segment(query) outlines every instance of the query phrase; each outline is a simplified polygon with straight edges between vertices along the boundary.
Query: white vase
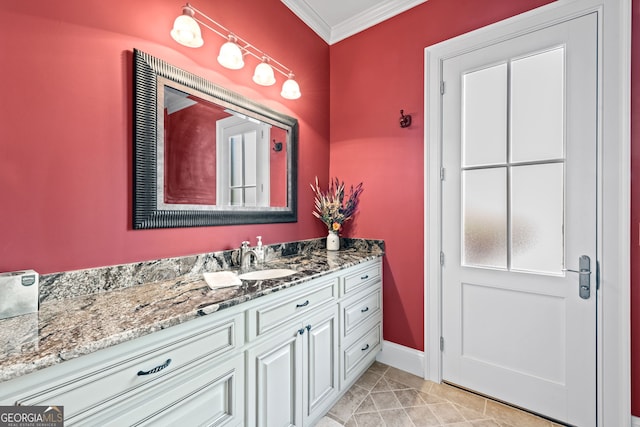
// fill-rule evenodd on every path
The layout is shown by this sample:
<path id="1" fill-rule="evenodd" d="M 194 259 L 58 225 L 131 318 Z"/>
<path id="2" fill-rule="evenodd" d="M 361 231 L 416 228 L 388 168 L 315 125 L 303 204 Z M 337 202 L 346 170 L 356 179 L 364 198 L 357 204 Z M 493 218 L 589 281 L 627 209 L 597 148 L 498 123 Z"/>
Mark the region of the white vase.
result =
<path id="1" fill-rule="evenodd" d="M 333 231 L 329 231 L 327 238 L 326 244 L 327 250 L 332 251 L 336 251 L 340 249 L 340 239 L 338 233 Z"/>

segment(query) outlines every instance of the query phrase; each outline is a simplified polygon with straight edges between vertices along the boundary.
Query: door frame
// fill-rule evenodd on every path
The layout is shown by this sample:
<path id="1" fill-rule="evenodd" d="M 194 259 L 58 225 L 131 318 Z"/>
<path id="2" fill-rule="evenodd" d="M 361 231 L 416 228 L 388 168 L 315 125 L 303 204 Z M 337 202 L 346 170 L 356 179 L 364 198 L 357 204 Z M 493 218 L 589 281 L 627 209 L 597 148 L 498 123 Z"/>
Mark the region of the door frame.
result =
<path id="1" fill-rule="evenodd" d="M 553 3 L 426 48 L 425 53 L 425 107 L 424 186 L 426 192 L 424 200 L 424 334 L 424 366 L 425 378 L 437 382 L 442 380 L 442 362 L 440 348 L 442 317 L 440 254 L 441 248 L 441 218 L 442 214 L 440 176 L 441 158 L 441 66 L 445 59 L 527 32 L 594 11 L 599 13 L 599 75 L 605 78 L 599 78 L 598 159 L 598 222 L 597 226 L 598 256 L 600 263 L 600 289 L 596 292 L 597 304 L 597 361 L 594 367 L 597 371 L 597 423 L 601 426 L 610 425 L 631 426 L 630 399 L 630 179 L 631 0 L 560 0 Z M 601 61 L 604 54 L 608 61 Z"/>

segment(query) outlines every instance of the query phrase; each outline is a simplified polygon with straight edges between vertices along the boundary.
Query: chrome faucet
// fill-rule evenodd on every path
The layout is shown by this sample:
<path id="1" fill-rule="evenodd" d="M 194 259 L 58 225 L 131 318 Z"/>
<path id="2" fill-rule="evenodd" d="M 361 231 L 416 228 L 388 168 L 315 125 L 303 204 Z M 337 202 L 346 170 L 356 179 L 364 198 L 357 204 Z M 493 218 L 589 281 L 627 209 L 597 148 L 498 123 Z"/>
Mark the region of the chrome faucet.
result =
<path id="1" fill-rule="evenodd" d="M 255 264 L 259 264 L 262 260 L 259 253 L 256 249 L 250 249 L 249 247 L 250 241 L 243 241 L 241 245 L 240 252 L 240 265 L 241 269 L 250 268 L 252 264 L 251 261 L 252 256 Z"/>

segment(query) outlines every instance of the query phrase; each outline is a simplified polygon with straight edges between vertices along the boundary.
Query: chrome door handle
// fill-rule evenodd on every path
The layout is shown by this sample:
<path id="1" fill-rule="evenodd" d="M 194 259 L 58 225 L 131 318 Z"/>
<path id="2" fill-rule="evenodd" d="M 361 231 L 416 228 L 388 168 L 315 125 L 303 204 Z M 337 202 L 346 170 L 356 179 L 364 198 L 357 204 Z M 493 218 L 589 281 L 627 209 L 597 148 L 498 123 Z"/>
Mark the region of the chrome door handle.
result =
<path id="1" fill-rule="evenodd" d="M 591 285 L 590 281 L 591 277 L 590 262 L 590 257 L 586 255 L 582 255 L 579 259 L 579 270 L 565 269 L 562 270 L 564 271 L 576 273 L 579 275 L 579 296 L 584 299 L 589 299 L 590 295 L 590 289 Z"/>

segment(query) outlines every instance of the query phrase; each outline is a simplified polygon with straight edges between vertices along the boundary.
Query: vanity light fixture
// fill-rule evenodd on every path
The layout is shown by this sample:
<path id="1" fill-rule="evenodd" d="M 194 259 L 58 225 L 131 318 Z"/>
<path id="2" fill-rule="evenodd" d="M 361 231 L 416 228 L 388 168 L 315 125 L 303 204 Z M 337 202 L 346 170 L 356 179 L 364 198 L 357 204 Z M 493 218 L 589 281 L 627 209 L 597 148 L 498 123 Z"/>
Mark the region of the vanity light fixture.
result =
<path id="1" fill-rule="evenodd" d="M 171 34 L 172 38 L 177 42 L 185 46 L 195 48 L 201 47 L 204 43 L 201 35 L 200 24 L 227 41 L 220 48 L 217 59 L 220 65 L 226 68 L 236 70 L 244 67 L 244 57 L 249 54 L 260 61 L 254 72 L 253 81 L 257 84 L 265 86 L 273 85 L 276 81 L 274 71 L 278 72 L 287 78 L 282 87 L 281 96 L 287 99 L 297 99 L 301 97 L 299 85 L 294 79 L 294 74 L 291 70 L 250 43 L 235 34 L 188 3 L 182 7 L 182 14 L 176 18 Z"/>
<path id="2" fill-rule="evenodd" d="M 281 96 L 287 99 L 296 99 L 300 98 L 301 94 L 300 89 L 298 83 L 294 79 L 293 73 L 289 73 L 288 78 L 283 84 L 281 94 Z"/>
<path id="3" fill-rule="evenodd" d="M 244 67 L 244 63 L 243 54 L 241 49 L 237 43 L 237 38 L 233 35 L 228 35 L 228 41 L 221 46 L 217 59 L 218 63 L 224 67 L 229 69 L 236 70 L 240 69 Z"/>
<path id="4" fill-rule="evenodd" d="M 256 66 L 253 77 L 253 81 L 257 84 L 265 86 L 269 86 L 274 85 L 276 81 L 273 68 L 268 62 L 268 57 L 263 57 L 261 63 Z"/>
<path id="5" fill-rule="evenodd" d="M 173 28 L 171 31 L 172 38 L 181 44 L 188 47 L 197 48 L 202 46 L 204 42 L 201 36 L 201 31 L 199 26 L 194 17 L 194 10 L 187 5 L 183 6 L 183 14 L 179 16 L 175 19 Z"/>

